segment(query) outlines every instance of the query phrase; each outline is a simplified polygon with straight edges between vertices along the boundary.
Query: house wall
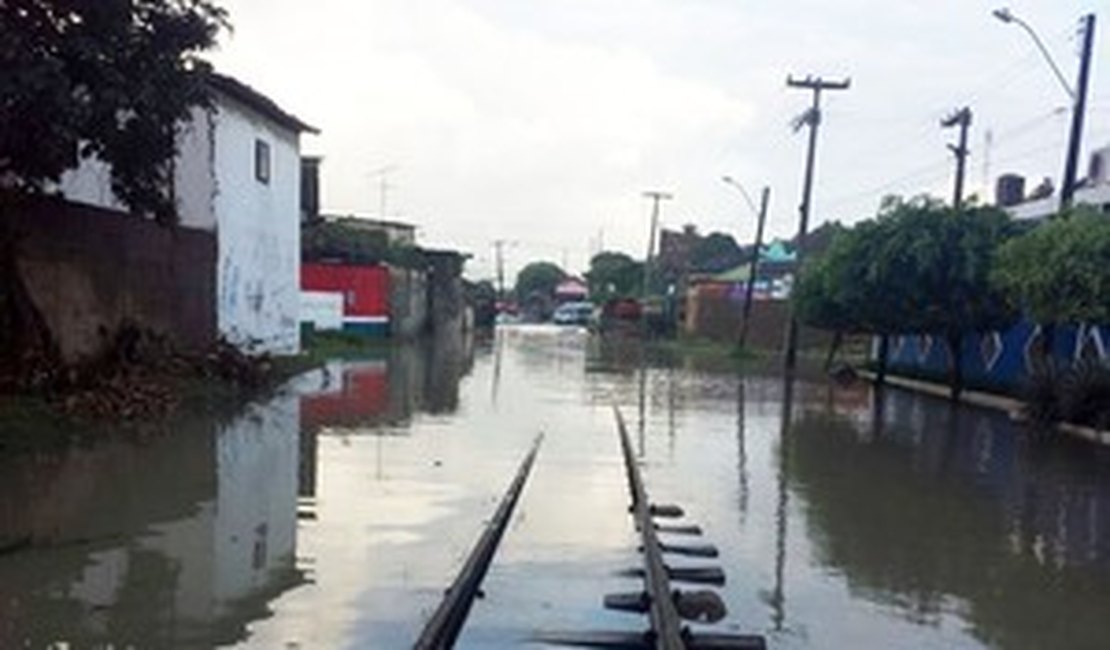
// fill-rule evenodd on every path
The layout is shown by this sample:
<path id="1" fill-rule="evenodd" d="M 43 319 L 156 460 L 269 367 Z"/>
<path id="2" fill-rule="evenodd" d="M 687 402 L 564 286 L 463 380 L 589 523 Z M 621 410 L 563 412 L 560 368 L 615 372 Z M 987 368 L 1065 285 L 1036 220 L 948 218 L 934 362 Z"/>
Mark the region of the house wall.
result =
<path id="1" fill-rule="evenodd" d="M 171 337 L 180 347 L 201 349 L 215 341 L 215 275 L 216 243 L 213 233 L 181 227 L 171 228 L 118 212 L 51 199 L 42 199 L 30 203 L 7 220 L 18 237 L 19 267 L 32 299 L 51 328 L 65 360 L 76 361 L 102 353 L 113 332 L 124 322 Z"/>
<path id="2" fill-rule="evenodd" d="M 371 266 L 340 264 L 318 264 L 304 263 L 301 268 L 301 286 L 306 291 L 340 293 L 343 297 L 343 307 L 342 326 L 344 330 L 379 335 L 388 334 L 390 323 L 390 280 L 388 268 L 381 266 Z"/>
<path id="3" fill-rule="evenodd" d="M 216 192 L 214 201 L 218 236 L 217 307 L 219 333 L 235 344 L 251 350 L 283 354 L 297 353 L 300 347 L 299 314 L 300 221 L 299 216 L 300 161 L 298 134 L 270 123 L 231 99 L 220 97 L 215 122 L 215 146 Z M 255 142 L 260 139 L 270 147 L 270 179 L 267 184 L 257 180 L 255 174 Z"/>
<path id="4" fill-rule="evenodd" d="M 214 203 L 216 184 L 212 171 L 214 162 L 214 113 L 202 108 L 194 108 L 191 112 L 191 120 L 181 125 L 178 137 L 178 154 L 174 169 L 174 192 L 177 202 L 179 220 L 177 224 L 190 228 L 214 231 L 216 227 Z M 56 188 L 68 201 L 125 212 L 127 208 L 112 192 L 110 166 L 97 158 L 83 159 L 76 168 L 64 172 Z"/>

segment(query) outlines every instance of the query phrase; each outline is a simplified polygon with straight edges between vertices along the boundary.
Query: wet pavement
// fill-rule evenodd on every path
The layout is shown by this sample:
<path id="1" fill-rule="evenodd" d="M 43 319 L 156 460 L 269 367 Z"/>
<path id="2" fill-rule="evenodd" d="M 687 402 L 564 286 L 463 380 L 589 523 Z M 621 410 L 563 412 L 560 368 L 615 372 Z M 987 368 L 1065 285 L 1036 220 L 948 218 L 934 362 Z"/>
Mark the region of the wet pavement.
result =
<path id="1" fill-rule="evenodd" d="M 1110 455 L 1086 445 L 1032 440 L 1001 415 L 894 390 L 877 395 L 865 386 L 840 387 L 764 374 L 738 375 L 675 358 L 648 358 L 632 343 L 599 340 L 576 328 L 507 327 L 495 339 L 437 341 L 395 348 L 374 358 L 336 363 L 298 378 L 273 397 L 229 413 L 189 415 L 170 436 L 110 442 L 60 455 L 0 459 L 0 648 L 120 648 L 403 648 L 411 645 L 492 512 L 536 433 L 545 432 L 545 442 L 458 646 L 469 648 L 519 647 L 539 630 L 640 629 L 643 618 L 601 609 L 602 595 L 639 586 L 616 572 L 639 565 L 611 404 L 624 412 L 653 499 L 680 504 L 720 550 L 728 616 L 711 630 L 766 634 L 771 648 L 1105 648 L 1110 627 Z"/>

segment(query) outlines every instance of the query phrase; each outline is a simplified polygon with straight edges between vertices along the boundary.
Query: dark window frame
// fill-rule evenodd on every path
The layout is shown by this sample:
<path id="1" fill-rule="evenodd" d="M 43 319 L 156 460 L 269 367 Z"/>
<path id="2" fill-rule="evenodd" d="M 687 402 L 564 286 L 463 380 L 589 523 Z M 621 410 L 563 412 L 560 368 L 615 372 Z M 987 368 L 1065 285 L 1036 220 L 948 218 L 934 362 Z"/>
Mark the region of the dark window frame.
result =
<path id="1" fill-rule="evenodd" d="M 255 175 L 256 180 L 264 184 L 269 184 L 272 176 L 272 163 L 271 148 L 268 142 L 261 139 L 255 139 L 255 155 L 254 159 Z"/>

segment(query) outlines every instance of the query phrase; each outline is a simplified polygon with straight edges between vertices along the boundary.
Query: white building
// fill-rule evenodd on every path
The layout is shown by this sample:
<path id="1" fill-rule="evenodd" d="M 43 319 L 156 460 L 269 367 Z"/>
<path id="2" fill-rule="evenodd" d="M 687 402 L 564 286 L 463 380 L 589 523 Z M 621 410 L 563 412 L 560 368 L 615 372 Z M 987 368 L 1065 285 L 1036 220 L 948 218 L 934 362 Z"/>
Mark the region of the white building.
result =
<path id="1" fill-rule="evenodd" d="M 183 127 L 175 169 L 175 189 L 181 226 L 214 232 L 217 237 L 218 255 L 216 308 L 218 332 L 236 345 L 251 351 L 287 354 L 299 352 L 300 216 L 300 133 L 318 131 L 278 107 L 273 101 L 230 76 L 212 75 L 214 101 L 212 109 L 194 108 L 192 121 Z M 69 200 L 122 210 L 123 206 L 110 190 L 110 173 L 106 163 L 88 159 L 62 177 L 59 188 Z"/>
<path id="2" fill-rule="evenodd" d="M 1074 191 L 1073 202 L 1077 205 L 1088 205 L 1103 213 L 1110 214 L 1110 145 L 1093 152 L 1090 157 L 1087 175 L 1080 182 L 1080 186 Z M 998 205 L 1003 206 L 1016 220 L 1044 219 L 1058 212 L 1060 200 L 1059 192 L 1055 192 L 1048 196 L 1034 199 L 1023 199 L 1018 202 L 1009 204 L 999 195 Z"/>

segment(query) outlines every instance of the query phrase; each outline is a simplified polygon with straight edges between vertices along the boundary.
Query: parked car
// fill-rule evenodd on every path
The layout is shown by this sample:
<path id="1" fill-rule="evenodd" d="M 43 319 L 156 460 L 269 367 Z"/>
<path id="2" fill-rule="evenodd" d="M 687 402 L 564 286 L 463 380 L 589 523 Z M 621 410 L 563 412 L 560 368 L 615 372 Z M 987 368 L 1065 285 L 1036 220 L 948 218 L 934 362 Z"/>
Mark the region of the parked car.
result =
<path id="1" fill-rule="evenodd" d="M 553 315 L 553 322 L 562 325 L 588 325 L 593 315 L 594 305 L 589 302 L 568 302 L 557 307 Z"/>

